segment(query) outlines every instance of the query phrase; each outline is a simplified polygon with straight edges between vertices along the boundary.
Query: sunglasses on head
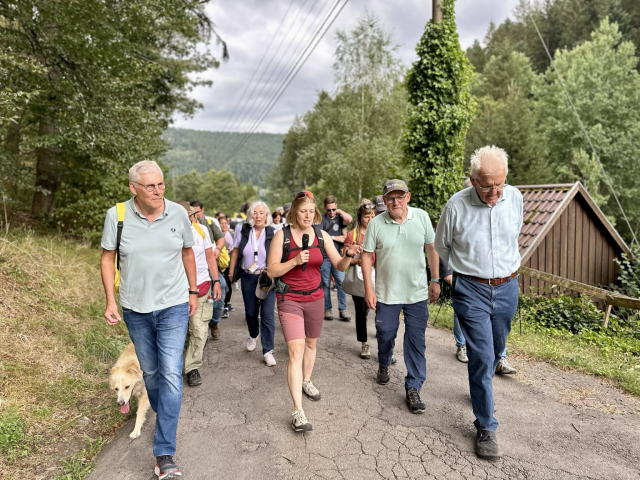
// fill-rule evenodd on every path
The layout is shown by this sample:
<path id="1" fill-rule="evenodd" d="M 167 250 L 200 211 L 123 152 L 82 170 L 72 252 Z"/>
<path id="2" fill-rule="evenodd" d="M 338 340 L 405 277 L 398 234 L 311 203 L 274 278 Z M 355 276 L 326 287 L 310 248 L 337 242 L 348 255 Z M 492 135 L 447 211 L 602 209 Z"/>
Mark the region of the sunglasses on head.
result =
<path id="1" fill-rule="evenodd" d="M 361 205 L 361 208 L 368 209 L 374 209 L 375 207 L 376 206 L 370 203 L 366 203 Z"/>
<path id="2" fill-rule="evenodd" d="M 295 196 L 295 200 L 297 200 L 306 197 L 313 199 L 314 199 L 314 197 L 312 193 L 308 191 L 304 191 L 297 193 Z"/>

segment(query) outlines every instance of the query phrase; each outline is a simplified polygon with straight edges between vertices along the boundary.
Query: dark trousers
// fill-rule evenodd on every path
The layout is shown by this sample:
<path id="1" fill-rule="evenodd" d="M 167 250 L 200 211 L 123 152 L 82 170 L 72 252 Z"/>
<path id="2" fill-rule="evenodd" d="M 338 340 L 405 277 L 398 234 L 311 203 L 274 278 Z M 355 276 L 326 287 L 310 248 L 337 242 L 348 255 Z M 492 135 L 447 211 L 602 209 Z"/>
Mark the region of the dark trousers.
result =
<path id="1" fill-rule="evenodd" d="M 453 293 L 453 307 L 458 317 L 461 328 L 465 338 L 468 358 L 468 371 L 470 394 L 475 420 L 475 428 L 496 431 L 498 423 L 494 416 L 494 404 L 492 380 L 497 365 L 505 348 L 506 340 L 511 328 L 512 319 L 516 312 L 519 295 L 518 276 L 499 286 L 489 286 L 461 276 L 454 276 Z"/>
<path id="2" fill-rule="evenodd" d="M 244 272 L 241 278 L 241 289 L 245 307 L 245 315 L 250 337 L 256 339 L 260 333 L 263 354 L 264 354 L 274 349 L 274 341 L 275 327 L 274 312 L 276 297 L 274 290 L 270 290 L 266 298 L 263 300 L 256 297 L 255 292 L 259 276 Z"/>
<path id="3" fill-rule="evenodd" d="M 364 298 L 365 297 L 353 296 L 352 297 L 355 309 L 355 319 L 357 340 L 360 342 L 367 342 L 367 325 L 366 325 L 369 309 Z"/>
<path id="4" fill-rule="evenodd" d="M 405 332 L 403 341 L 404 349 L 404 359 L 407 369 L 407 374 L 405 378 L 405 389 L 414 388 L 419 390 L 426 378 L 425 337 L 425 331 L 427 327 L 428 315 L 427 300 L 411 304 L 384 304 L 378 301 L 376 305 L 376 329 L 378 344 L 378 351 L 379 365 L 386 368 L 391 364 L 395 340 L 399 326 L 399 316 L 401 309 L 404 313 Z"/>
<path id="5" fill-rule="evenodd" d="M 228 287 L 224 299 L 224 304 L 225 306 L 230 303 L 231 298 L 233 290 L 233 286 L 229 277 L 229 273 L 230 269 L 228 267 L 223 273 L 224 278 Z"/>

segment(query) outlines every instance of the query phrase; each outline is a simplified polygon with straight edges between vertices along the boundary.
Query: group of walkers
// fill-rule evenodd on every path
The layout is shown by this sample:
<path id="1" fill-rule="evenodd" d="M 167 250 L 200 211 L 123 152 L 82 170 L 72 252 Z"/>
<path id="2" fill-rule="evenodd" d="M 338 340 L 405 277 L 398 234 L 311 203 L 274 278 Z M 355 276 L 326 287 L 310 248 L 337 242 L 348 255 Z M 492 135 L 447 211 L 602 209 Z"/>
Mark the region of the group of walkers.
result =
<path id="1" fill-rule="evenodd" d="M 153 450 L 159 479 L 180 478 L 181 472 L 173 459 L 176 449 L 176 432 L 182 394 L 182 372 L 191 387 L 203 383 L 199 372 L 207 335 L 215 341 L 220 339 L 220 319 L 228 315 L 232 285 L 240 281 L 248 332 L 246 351 L 254 351 L 259 335 L 265 365 L 275 367 L 274 346 L 276 311 L 288 350 L 287 380 L 294 407 L 291 424 L 296 433 L 313 430 L 303 408 L 302 394 L 317 402 L 322 395 L 312 381 L 317 345 L 324 322 L 333 319 L 330 284 L 333 277 L 338 293 L 338 319 L 349 321 L 346 294 L 352 295 L 360 358 L 371 359 L 366 317 L 374 309 L 379 364 L 376 379 L 380 385 L 387 385 L 401 316 L 404 322 L 405 399 L 410 413 L 421 414 L 427 409 L 419 394 L 426 377 L 425 336 L 429 304 L 439 299 L 441 279 L 452 285 L 457 359 L 467 363 L 471 399 L 477 432 L 474 449 L 480 458 L 494 459 L 502 455 L 495 434 L 498 424 L 494 416 L 492 376 L 496 373 L 515 373 L 504 357 L 507 338 L 519 296 L 517 274 L 520 262 L 517 240 L 522 222 L 522 197 L 518 190 L 505 184 L 508 167 L 507 154 L 500 148 L 487 146 L 476 151 L 471 159 L 470 186 L 455 194 L 444 207 L 435 232 L 427 211 L 409 206 L 411 194 L 404 180 L 394 179 L 384 183 L 382 194 L 373 200 L 363 199 L 354 218 L 339 208 L 335 196 L 325 197 L 322 214 L 311 191 L 301 191 L 291 203 L 271 213 L 266 203 L 258 201 L 246 206 L 246 218 L 232 230 L 225 214 L 207 218 L 199 201 L 175 203 L 165 199 L 162 172 L 154 161 L 139 162 L 129 171 L 129 188 L 134 197 L 127 202 L 124 220 L 117 216 L 116 206 L 107 212 L 103 236 L 102 276 L 107 299 L 106 318 L 111 325 L 120 321 L 115 296 L 114 281 L 118 267 L 121 281 L 119 290 L 123 316 L 138 356 L 152 407 L 157 414 Z M 499 368 L 503 360 L 510 369 Z"/>

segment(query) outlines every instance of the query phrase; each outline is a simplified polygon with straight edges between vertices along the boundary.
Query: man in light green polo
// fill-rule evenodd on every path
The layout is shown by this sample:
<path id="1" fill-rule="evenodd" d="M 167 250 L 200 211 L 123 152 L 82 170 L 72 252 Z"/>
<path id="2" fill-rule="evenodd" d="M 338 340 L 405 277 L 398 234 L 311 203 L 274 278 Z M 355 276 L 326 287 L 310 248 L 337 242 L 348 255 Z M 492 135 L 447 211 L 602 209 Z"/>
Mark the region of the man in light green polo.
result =
<path id="1" fill-rule="evenodd" d="M 428 214 L 423 210 L 407 206 L 412 197 L 404 180 L 395 179 L 387 181 L 382 192 L 388 210 L 369 222 L 363 245 L 362 264 L 366 304 L 376 311 L 376 325 L 379 365 L 377 379 L 380 384 L 387 384 L 390 379 L 388 369 L 391 363 L 399 322 L 400 310 L 404 313 L 405 332 L 404 337 L 404 359 L 408 370 L 405 379 L 406 401 L 411 413 L 423 413 L 426 407 L 418 395 L 426 378 L 425 333 L 428 317 L 428 301 L 435 302 L 440 295 L 438 256 L 434 248 L 435 233 Z M 376 257 L 376 278 L 375 293 L 371 281 L 372 260 L 374 252 Z M 426 273 L 425 250 L 433 278 L 428 283 Z"/>

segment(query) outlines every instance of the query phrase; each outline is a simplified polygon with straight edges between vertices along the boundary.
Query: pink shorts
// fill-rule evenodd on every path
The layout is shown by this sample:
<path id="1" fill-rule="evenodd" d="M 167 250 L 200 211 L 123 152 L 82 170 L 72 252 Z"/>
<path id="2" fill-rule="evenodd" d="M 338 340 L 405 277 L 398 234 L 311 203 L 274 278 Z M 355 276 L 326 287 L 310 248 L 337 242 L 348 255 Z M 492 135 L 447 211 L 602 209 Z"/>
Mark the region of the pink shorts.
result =
<path id="1" fill-rule="evenodd" d="M 309 302 L 297 302 L 286 298 L 283 302 L 277 302 L 278 313 L 284 336 L 286 341 L 309 338 L 318 338 L 321 333 L 322 326 L 324 319 L 324 298 Z"/>

